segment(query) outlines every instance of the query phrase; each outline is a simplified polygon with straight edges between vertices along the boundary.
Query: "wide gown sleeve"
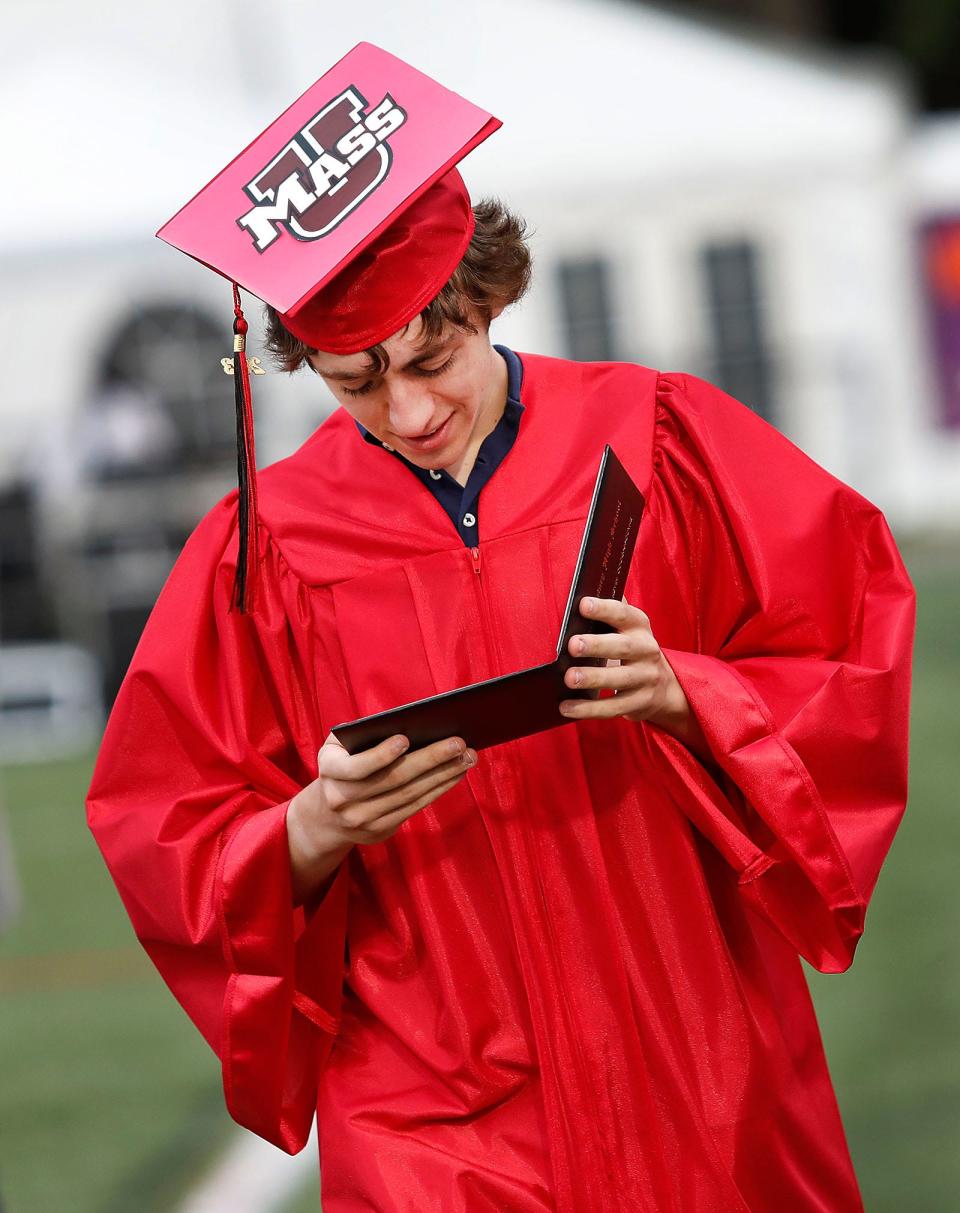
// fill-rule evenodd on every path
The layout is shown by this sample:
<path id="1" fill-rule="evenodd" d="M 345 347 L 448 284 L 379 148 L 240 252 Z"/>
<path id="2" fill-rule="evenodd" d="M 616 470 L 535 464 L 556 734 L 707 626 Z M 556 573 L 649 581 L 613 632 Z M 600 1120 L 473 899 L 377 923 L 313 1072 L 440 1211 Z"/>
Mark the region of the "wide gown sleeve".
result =
<path id="1" fill-rule="evenodd" d="M 864 926 L 865 910 L 905 806 L 914 592 L 884 518 L 876 507 L 822 469 L 744 405 L 695 376 L 669 374 L 659 376 L 649 519 L 675 589 L 669 620 L 661 610 L 662 646 L 709 744 L 712 759 L 701 762 L 662 729 L 646 730 L 655 760 L 676 802 L 734 870 L 742 896 L 820 971 L 842 971 L 850 965 Z"/>
<path id="2" fill-rule="evenodd" d="M 289 799 L 317 774 L 309 768 L 318 743 L 312 671 L 303 658 L 289 603 L 301 592 L 265 531 L 260 532 L 256 614 L 244 615 L 228 610 L 236 560 L 236 507 L 234 494 L 207 516 L 190 538 L 156 604 L 110 716 L 87 801 L 88 819 L 141 943 L 180 1002 L 221 1059 L 226 1104 L 234 1120 L 292 1154 L 305 1145 L 314 1113 L 318 1078 L 337 1030 L 344 963 L 346 863 L 316 903 L 294 910 L 285 819 Z"/>

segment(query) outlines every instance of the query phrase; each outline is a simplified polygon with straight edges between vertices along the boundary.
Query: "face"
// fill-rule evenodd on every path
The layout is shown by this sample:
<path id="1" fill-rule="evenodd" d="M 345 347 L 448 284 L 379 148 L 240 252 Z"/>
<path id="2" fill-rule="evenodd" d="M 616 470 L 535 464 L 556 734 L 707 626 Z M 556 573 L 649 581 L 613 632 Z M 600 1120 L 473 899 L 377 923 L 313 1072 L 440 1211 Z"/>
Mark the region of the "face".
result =
<path id="1" fill-rule="evenodd" d="M 390 362 L 384 374 L 372 372 L 367 354 L 339 355 L 317 352 L 308 359 L 346 410 L 375 436 L 420 467 L 435 469 L 459 467 L 469 450 L 493 428 L 505 403 L 506 369 L 504 361 L 491 346 L 487 329 L 480 324 L 475 334 L 449 326 L 437 340 L 421 347 L 418 340 L 422 326 L 419 315 L 411 324 L 382 343 Z"/>

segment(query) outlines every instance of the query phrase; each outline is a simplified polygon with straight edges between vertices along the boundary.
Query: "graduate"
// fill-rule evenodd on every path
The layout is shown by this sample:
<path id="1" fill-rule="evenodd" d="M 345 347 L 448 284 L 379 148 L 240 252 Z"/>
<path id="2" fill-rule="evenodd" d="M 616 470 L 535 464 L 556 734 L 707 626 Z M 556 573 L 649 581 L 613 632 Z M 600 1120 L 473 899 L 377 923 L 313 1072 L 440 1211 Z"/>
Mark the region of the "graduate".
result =
<path id="1" fill-rule="evenodd" d="M 317 1115 L 324 1213 L 855 1213 L 862 1206 L 800 961 L 836 973 L 851 965 L 875 882 L 904 807 L 914 592 L 882 514 L 735 399 L 694 375 L 623 364 L 578 364 L 490 345 L 489 322 L 523 294 L 531 272 L 521 221 L 498 201 L 472 206 L 455 163 L 500 123 L 387 53 L 361 43 L 226 167 L 159 234 L 235 282 L 240 487 L 199 522 L 158 599 L 109 720 L 88 800 L 88 818 L 144 949 L 220 1059 L 227 1107 L 237 1122 L 289 1152 L 301 1150 Z M 417 750 L 402 735 L 352 755 L 330 733 L 336 724 L 551 659 L 601 454 L 610 443 L 647 500 L 624 598 L 580 603 L 610 631 L 572 639 L 572 665 L 556 727 L 478 752 L 457 735 Z M 319 375 L 340 405 L 296 453 L 256 472 L 241 287 L 267 301 L 267 344 L 285 368 Z"/>

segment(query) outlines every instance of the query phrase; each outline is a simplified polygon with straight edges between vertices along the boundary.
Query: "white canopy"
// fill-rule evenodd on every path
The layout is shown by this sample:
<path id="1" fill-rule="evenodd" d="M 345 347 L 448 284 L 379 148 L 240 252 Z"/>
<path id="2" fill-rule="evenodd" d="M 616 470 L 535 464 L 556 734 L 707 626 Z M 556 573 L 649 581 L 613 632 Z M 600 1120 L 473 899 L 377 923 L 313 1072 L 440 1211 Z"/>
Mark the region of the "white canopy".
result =
<path id="1" fill-rule="evenodd" d="M 35 0 L 4 13 L 6 46 L 21 48 L 21 60 L 5 71 L 0 90 L 8 177 L 16 183 L 0 197 L 0 249 L 96 244 L 150 234 L 340 55 L 363 38 L 383 45 L 505 119 L 505 128 L 471 156 L 465 173 L 474 186 L 510 189 L 554 185 L 567 196 L 618 185 L 706 177 L 779 166 L 844 166 L 880 155 L 901 136 L 904 108 L 894 75 L 878 68 L 852 68 L 846 60 L 737 35 L 719 26 L 616 0 L 486 0 L 478 7 L 415 1 L 336 7 L 310 0 L 255 5 L 244 0 L 168 0 L 160 9 L 111 0 Z"/>

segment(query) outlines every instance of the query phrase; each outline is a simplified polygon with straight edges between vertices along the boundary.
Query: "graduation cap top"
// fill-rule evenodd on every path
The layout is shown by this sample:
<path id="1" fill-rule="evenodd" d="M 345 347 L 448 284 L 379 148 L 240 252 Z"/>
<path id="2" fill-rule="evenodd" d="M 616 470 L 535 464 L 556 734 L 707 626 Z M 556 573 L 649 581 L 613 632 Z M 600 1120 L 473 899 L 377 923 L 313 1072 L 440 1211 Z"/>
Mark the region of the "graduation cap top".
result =
<path id="1" fill-rule="evenodd" d="M 499 120 L 389 53 L 369 43 L 360 43 L 319 79 L 156 232 L 159 237 L 225 276 L 233 285 L 235 319 L 233 366 L 237 415 L 239 495 L 239 547 L 233 606 L 247 612 L 254 591 L 257 542 L 257 496 L 252 407 L 239 286 L 275 307 L 288 331 L 312 348 L 335 354 L 355 353 L 380 343 L 415 317 L 442 289 L 467 249 L 475 224 L 469 197 L 455 164 L 502 125 Z"/>
<path id="2" fill-rule="evenodd" d="M 312 348 L 339 354 L 367 349 L 404 326 L 440 291 L 462 257 L 473 231 L 473 213 L 455 163 L 502 125 L 496 118 L 379 47 L 361 42 L 317 81 L 158 231 L 157 235 L 277 308 L 287 328 Z"/>

